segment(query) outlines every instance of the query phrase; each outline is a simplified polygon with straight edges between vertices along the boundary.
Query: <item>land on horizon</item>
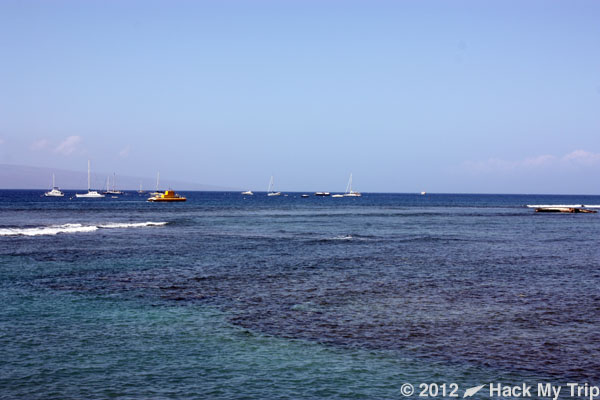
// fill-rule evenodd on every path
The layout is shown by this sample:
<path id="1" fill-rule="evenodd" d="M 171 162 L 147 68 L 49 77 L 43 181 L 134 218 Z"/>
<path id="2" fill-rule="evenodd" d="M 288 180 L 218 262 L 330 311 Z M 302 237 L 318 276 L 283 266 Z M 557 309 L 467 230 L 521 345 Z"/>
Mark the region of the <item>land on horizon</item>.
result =
<path id="1" fill-rule="evenodd" d="M 64 190 L 81 190 L 87 188 L 87 172 L 17 165 L 0 164 L 0 190 L 46 190 L 52 187 L 52 174 L 55 174 L 56 186 Z M 135 177 L 104 172 L 92 173 L 92 189 L 102 190 L 106 188 L 106 179 L 110 178 L 110 187 L 112 188 L 113 179 L 116 175 L 116 188 L 122 190 L 138 190 L 141 182 L 143 191 L 151 191 L 156 189 L 156 177 Z M 171 188 L 181 191 L 215 191 L 236 192 L 249 189 L 230 186 L 222 186 L 193 182 L 174 180 L 168 177 L 164 178 L 160 176 L 160 189 Z M 427 194 L 503 195 L 549 195 L 572 196 L 591 196 L 600 195 L 597 193 L 541 193 L 531 192 L 527 193 L 509 192 L 462 192 L 426 191 Z M 379 193 L 402 194 L 419 193 L 421 191 L 399 190 L 397 191 L 362 191 L 362 193 Z M 281 191 L 291 193 L 309 193 L 319 191 L 319 189 L 302 190 L 297 189 Z M 251 189 L 257 193 L 266 192 L 265 188 Z M 333 193 L 340 193 L 344 191 L 335 189 L 333 190 L 324 190 Z"/>

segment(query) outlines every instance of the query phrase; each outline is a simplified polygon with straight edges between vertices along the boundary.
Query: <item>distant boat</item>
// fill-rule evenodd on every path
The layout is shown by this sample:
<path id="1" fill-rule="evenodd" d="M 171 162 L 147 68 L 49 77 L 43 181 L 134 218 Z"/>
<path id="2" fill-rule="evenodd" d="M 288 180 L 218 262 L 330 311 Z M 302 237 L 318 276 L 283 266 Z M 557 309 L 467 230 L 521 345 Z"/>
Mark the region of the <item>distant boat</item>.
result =
<path id="1" fill-rule="evenodd" d="M 140 194 L 142 194 L 146 192 L 142 190 L 142 182 L 140 182 L 139 189 L 137 192 Z"/>
<path id="2" fill-rule="evenodd" d="M 347 186 L 346 191 L 344 195 L 346 197 L 360 197 L 362 196 L 361 193 L 353 191 L 352 188 L 352 174 L 351 172 L 350 177 Z"/>
<path id="3" fill-rule="evenodd" d="M 187 200 L 186 197 L 178 195 L 172 190 L 166 190 L 164 193 L 157 196 L 153 196 L 147 199 L 147 201 L 152 202 L 183 202 Z"/>
<path id="4" fill-rule="evenodd" d="M 240 193 L 243 195 L 253 195 L 253 192 L 250 190 L 246 191 Z"/>
<path id="5" fill-rule="evenodd" d="M 330 196 L 330 192 L 317 192 L 316 191 L 315 196 L 319 196 L 323 197 Z"/>
<path id="6" fill-rule="evenodd" d="M 423 191 L 422 190 L 421 195 L 426 195 L 426 193 L 427 192 Z"/>
<path id="7" fill-rule="evenodd" d="M 310 196 L 307 194 L 302 194 L 301 197 L 303 198 L 307 198 Z"/>
<path id="8" fill-rule="evenodd" d="M 339 194 L 335 194 L 330 197 L 335 198 L 340 198 L 345 197 L 345 195 Z"/>
<path id="9" fill-rule="evenodd" d="M 271 176 L 268 190 L 267 195 L 268 196 L 280 196 L 281 194 L 281 192 L 276 192 L 273 190 L 274 186 L 274 180 L 273 176 Z"/>
<path id="10" fill-rule="evenodd" d="M 88 192 L 83 194 L 76 194 L 77 199 L 78 198 L 101 198 L 105 197 L 104 195 L 99 193 L 99 192 L 91 190 L 90 173 L 90 160 L 88 160 Z"/>
<path id="11" fill-rule="evenodd" d="M 107 177 L 107 189 L 105 193 L 106 194 L 116 195 L 120 195 L 124 193 L 123 192 L 119 190 L 116 189 L 116 174 L 113 173 L 113 182 L 112 189 L 109 189 L 109 180 Z"/>
<path id="12" fill-rule="evenodd" d="M 53 172 L 52 177 L 52 190 L 49 191 L 44 193 L 44 196 L 49 197 L 62 197 L 65 195 L 64 194 L 59 188 L 55 186 L 55 176 Z"/>
<path id="13" fill-rule="evenodd" d="M 151 196 L 158 196 L 162 195 L 162 193 L 159 189 L 159 172 L 157 172 L 157 179 L 156 188 L 155 192 L 152 192 L 148 194 Z"/>

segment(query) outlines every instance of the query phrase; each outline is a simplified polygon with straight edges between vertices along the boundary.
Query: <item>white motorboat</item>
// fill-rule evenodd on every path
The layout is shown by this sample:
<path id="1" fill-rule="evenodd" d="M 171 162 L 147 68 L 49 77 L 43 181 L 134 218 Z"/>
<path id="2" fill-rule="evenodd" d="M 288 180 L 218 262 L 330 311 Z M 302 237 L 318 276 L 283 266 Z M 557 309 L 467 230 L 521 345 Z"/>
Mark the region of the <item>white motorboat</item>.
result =
<path id="1" fill-rule="evenodd" d="M 249 196 L 253 195 L 253 192 L 250 190 L 246 191 L 240 193 L 243 195 L 251 195 Z"/>

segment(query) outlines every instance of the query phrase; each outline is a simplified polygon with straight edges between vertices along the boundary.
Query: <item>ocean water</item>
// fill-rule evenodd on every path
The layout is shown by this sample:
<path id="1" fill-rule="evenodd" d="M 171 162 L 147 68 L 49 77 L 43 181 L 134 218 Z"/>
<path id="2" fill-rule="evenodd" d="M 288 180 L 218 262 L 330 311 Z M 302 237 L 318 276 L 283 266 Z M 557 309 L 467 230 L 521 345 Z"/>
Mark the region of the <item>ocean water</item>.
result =
<path id="1" fill-rule="evenodd" d="M 117 199 L 94 199 L 44 198 L 41 191 L 0 191 L 0 399 L 192 399 L 403 399 L 402 384 L 412 383 L 418 398 L 420 383 L 458 384 L 460 398 L 467 387 L 496 382 L 517 385 L 524 383 L 600 382 L 600 214 L 537 214 L 524 204 L 600 204 L 600 196 L 583 196 L 363 194 L 362 198 L 301 198 L 299 192 L 275 198 L 258 192 L 251 198 L 228 192 L 188 192 L 186 204 L 152 204 L 133 191 Z"/>

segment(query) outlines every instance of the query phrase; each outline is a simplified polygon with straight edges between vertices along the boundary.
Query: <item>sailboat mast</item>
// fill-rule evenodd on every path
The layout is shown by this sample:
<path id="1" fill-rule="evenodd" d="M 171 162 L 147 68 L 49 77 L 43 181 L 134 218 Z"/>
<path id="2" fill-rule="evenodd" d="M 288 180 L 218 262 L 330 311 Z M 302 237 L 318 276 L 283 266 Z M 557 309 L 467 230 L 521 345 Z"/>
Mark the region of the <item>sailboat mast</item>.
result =
<path id="1" fill-rule="evenodd" d="M 346 192 L 347 193 L 353 192 L 352 191 L 352 174 L 351 172 L 350 177 L 347 185 Z"/>
<path id="2" fill-rule="evenodd" d="M 90 160 L 88 160 L 88 192 L 89 192 L 91 187 L 90 182 Z"/>
<path id="3" fill-rule="evenodd" d="M 156 190 L 158 193 L 159 187 L 159 172 L 157 172 L 157 177 Z"/>
<path id="4" fill-rule="evenodd" d="M 52 188 L 56 187 L 55 186 L 55 175 L 53 172 L 52 177 L 53 177 L 52 182 Z"/>

